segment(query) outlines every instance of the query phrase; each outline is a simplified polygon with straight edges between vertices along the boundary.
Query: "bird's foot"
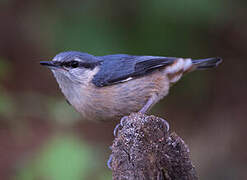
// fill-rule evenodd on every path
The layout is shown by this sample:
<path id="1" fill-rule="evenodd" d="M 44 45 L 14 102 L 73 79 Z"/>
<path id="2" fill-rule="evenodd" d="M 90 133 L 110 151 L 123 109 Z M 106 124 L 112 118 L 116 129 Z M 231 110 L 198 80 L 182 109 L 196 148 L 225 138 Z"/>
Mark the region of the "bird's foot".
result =
<path id="1" fill-rule="evenodd" d="M 168 122 L 165 120 L 161 118 L 162 121 L 166 128 L 166 132 L 168 132 L 170 130 L 170 126 Z"/>
<path id="2" fill-rule="evenodd" d="M 117 127 L 115 127 L 113 132 L 114 136 L 115 137 L 116 137 L 119 130 L 121 130 L 125 123 L 125 122 L 128 118 L 128 116 L 125 116 L 121 118 L 120 123 L 115 126 Z"/>
<path id="3" fill-rule="evenodd" d="M 112 154 L 111 154 L 107 162 L 107 164 L 108 168 L 112 170 L 112 165 L 111 167 L 112 159 Z"/>

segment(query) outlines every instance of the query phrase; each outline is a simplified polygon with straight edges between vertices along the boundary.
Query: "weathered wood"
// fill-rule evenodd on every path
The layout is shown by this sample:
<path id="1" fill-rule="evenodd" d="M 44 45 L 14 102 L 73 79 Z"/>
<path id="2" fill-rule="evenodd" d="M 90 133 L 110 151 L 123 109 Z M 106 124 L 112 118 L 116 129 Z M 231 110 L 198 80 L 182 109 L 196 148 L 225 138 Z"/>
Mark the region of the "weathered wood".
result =
<path id="1" fill-rule="evenodd" d="M 122 118 L 120 125 L 117 128 L 115 133 L 116 135 L 112 147 L 112 154 L 108 163 L 111 167 L 113 174 L 113 180 L 129 180 L 140 179 L 149 180 L 149 179 L 156 180 L 198 180 L 195 169 L 189 157 L 189 151 L 188 147 L 180 137 L 174 133 L 170 133 L 168 123 L 162 119 L 154 116 L 150 116 L 134 113 L 129 116 Z"/>

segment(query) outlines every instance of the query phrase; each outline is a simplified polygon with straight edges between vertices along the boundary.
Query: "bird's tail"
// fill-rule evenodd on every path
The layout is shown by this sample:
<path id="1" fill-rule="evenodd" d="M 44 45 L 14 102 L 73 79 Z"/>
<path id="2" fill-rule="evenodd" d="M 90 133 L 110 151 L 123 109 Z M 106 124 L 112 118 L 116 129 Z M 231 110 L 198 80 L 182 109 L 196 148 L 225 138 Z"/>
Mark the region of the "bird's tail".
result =
<path id="1" fill-rule="evenodd" d="M 193 65 L 195 65 L 195 69 L 202 70 L 206 69 L 213 68 L 217 67 L 222 61 L 222 59 L 218 57 L 214 57 L 212 58 L 200 59 L 196 59 L 192 60 Z"/>

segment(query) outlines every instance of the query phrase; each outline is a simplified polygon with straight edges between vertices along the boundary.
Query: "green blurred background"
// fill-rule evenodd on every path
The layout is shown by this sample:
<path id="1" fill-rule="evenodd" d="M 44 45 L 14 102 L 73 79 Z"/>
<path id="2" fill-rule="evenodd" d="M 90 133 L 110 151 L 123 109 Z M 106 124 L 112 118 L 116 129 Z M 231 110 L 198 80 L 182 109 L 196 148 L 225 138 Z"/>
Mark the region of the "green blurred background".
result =
<path id="1" fill-rule="evenodd" d="M 0 0 L 0 156 L 0 179 L 7 180 L 60 180 L 97 179 L 102 180 L 111 179 L 111 171 L 107 168 L 106 163 L 110 153 L 109 147 L 113 139 L 113 129 L 117 122 L 98 123 L 94 122 L 85 122 L 66 102 L 49 70 L 39 65 L 39 60 L 51 60 L 54 55 L 62 51 L 73 50 L 86 52 L 96 55 L 102 55 L 114 53 L 125 53 L 141 55 L 156 55 L 201 58 L 206 57 L 221 56 L 224 60 L 223 64 L 216 69 L 212 70 L 196 72 L 186 76 L 172 88 L 170 95 L 153 108 L 152 114 L 160 116 L 169 121 L 172 129 L 184 139 L 191 149 L 191 155 L 201 180 L 225 179 L 247 179 L 247 143 L 246 139 L 247 115 L 247 63 L 246 59 L 247 55 L 247 1 L 213 0 L 127 0 L 123 1 L 111 0 L 78 0 L 72 1 L 60 0 L 45 0 L 41 1 L 21 0 Z"/>

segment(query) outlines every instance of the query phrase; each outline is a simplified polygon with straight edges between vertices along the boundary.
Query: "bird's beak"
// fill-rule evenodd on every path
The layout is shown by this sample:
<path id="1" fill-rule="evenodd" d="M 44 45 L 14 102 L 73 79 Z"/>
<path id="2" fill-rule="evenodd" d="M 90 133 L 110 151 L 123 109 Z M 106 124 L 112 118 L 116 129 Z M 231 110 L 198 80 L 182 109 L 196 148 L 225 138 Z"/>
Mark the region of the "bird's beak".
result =
<path id="1" fill-rule="evenodd" d="M 53 69 L 58 68 L 61 66 L 56 62 L 52 61 L 40 61 L 40 63 L 41 65 L 46 66 L 50 68 L 55 68 Z"/>

